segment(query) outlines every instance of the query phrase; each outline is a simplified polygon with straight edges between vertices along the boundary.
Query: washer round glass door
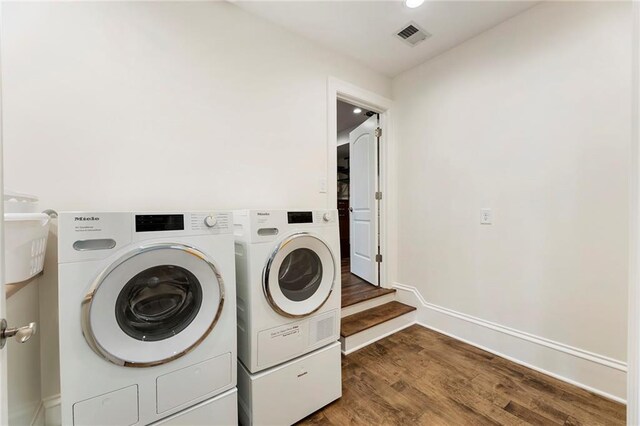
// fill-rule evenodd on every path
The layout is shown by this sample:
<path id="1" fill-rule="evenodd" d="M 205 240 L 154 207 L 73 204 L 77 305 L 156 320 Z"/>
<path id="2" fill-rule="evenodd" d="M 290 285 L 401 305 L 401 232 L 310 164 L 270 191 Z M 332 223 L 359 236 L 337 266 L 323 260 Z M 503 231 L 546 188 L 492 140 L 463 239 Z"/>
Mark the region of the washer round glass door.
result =
<path id="1" fill-rule="evenodd" d="M 291 317 L 302 317 L 315 312 L 322 307 L 329 297 L 333 289 L 336 275 L 335 261 L 332 253 L 328 246 L 319 237 L 306 233 L 299 233 L 290 236 L 278 245 L 267 262 L 264 272 L 263 279 L 264 291 L 268 302 L 275 311 L 284 316 Z"/>
<path id="2" fill-rule="evenodd" d="M 132 367 L 147 367 L 165 363 L 184 355 L 199 344 L 214 328 L 224 305 L 224 285 L 220 274 L 214 263 L 198 250 L 181 244 L 156 244 L 141 248 L 125 255 L 100 274 L 82 303 L 82 326 L 85 339 L 96 353 L 115 364 Z"/>

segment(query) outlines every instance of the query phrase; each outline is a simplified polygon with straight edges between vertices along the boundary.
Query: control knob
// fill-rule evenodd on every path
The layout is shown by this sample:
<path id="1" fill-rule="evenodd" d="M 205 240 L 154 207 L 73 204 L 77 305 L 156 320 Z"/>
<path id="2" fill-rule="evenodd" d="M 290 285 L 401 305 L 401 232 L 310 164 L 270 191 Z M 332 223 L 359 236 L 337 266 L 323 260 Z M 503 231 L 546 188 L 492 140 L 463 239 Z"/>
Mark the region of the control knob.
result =
<path id="1" fill-rule="evenodd" d="M 328 222 L 330 221 L 332 216 L 331 213 L 328 212 L 323 214 L 323 220 L 324 222 Z"/>
<path id="2" fill-rule="evenodd" d="M 205 225 L 210 228 L 214 227 L 217 223 L 217 220 L 215 216 L 211 215 L 208 215 L 204 220 Z"/>

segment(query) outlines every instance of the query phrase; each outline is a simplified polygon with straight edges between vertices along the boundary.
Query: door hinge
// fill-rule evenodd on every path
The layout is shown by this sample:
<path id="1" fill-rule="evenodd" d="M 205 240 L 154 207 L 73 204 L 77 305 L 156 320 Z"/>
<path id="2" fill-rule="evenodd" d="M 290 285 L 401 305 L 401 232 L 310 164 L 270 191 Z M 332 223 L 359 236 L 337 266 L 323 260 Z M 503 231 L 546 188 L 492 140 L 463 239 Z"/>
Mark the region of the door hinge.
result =
<path id="1" fill-rule="evenodd" d="M 382 200 L 382 192 L 379 191 L 375 193 L 375 200 Z"/>
<path id="2" fill-rule="evenodd" d="M 375 130 L 375 136 L 376 138 L 380 138 L 382 135 L 382 129 L 379 127 L 378 126 Z"/>
<path id="3" fill-rule="evenodd" d="M 382 261 L 382 255 L 380 254 L 376 254 L 375 259 L 375 260 L 377 263 L 381 263 Z"/>

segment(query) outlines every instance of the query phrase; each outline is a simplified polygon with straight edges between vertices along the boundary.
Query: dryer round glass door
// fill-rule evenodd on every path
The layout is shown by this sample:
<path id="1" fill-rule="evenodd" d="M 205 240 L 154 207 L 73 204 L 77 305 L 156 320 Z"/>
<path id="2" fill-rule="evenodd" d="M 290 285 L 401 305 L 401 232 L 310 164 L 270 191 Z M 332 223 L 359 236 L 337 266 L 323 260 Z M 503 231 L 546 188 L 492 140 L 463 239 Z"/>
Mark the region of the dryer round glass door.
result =
<path id="1" fill-rule="evenodd" d="M 220 274 L 213 261 L 196 249 L 181 244 L 157 244 L 141 248 L 125 255 L 100 274 L 82 303 L 82 326 L 85 339 L 96 353 L 115 364 L 133 367 L 148 367 L 168 362 L 185 354 L 198 345 L 214 328 L 224 305 L 224 285 Z"/>
<path id="2" fill-rule="evenodd" d="M 267 262 L 264 272 L 263 281 L 265 295 L 272 308 L 281 315 L 289 317 L 302 317 L 317 311 L 327 300 L 332 292 L 336 276 L 335 259 L 327 244 L 318 237 L 307 233 L 301 233 L 290 236 L 278 245 Z"/>

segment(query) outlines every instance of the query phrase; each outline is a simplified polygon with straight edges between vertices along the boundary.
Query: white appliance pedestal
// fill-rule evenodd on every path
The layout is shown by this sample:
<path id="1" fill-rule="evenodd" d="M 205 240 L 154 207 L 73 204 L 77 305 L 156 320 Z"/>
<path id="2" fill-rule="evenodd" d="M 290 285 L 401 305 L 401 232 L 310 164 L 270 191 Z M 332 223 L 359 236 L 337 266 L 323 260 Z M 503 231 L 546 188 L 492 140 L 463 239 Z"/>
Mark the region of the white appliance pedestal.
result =
<path id="1" fill-rule="evenodd" d="M 221 426 L 234 426 L 238 424 L 237 407 L 237 389 L 234 388 L 226 392 L 211 399 L 205 401 L 199 404 L 153 424 L 153 426 L 208 426 L 212 425 Z"/>
<path id="2" fill-rule="evenodd" d="M 245 426 L 254 425 L 290 425 L 302 419 L 342 396 L 341 378 L 341 355 L 339 342 L 335 342 L 308 354 L 258 373 L 252 375 L 239 361 L 238 366 L 238 406 L 240 424 Z"/>

